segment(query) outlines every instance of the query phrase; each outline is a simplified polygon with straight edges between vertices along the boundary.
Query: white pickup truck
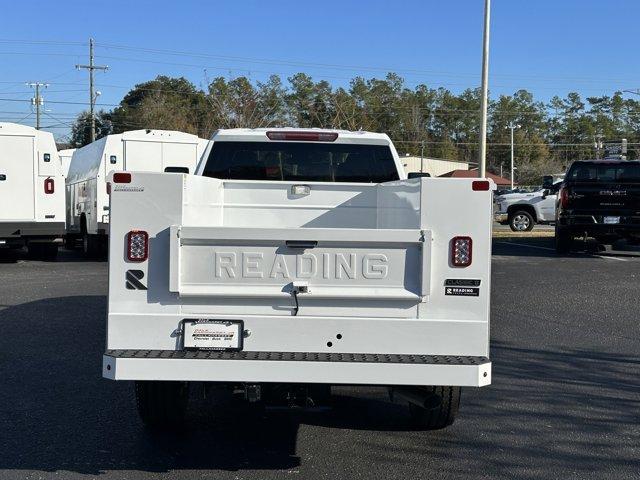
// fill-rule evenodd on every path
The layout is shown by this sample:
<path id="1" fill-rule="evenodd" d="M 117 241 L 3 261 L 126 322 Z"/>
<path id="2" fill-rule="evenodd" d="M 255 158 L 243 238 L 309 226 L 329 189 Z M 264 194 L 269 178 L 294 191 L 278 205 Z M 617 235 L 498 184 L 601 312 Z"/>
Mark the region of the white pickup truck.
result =
<path id="1" fill-rule="evenodd" d="M 510 193 L 501 195 L 495 197 L 495 210 L 494 219 L 499 223 L 509 225 L 512 231 L 529 231 L 533 229 L 536 224 L 543 224 L 555 221 L 556 204 L 557 194 L 561 184 L 561 181 L 549 186 L 530 193 Z"/>
<path id="2" fill-rule="evenodd" d="M 176 425 L 183 421 L 190 386 L 196 382 L 227 388 L 251 401 L 280 404 L 316 405 L 329 395 L 331 385 L 373 385 L 389 387 L 392 399 L 408 403 L 412 419 L 424 429 L 442 428 L 452 423 L 457 413 L 461 388 L 490 385 L 489 328 L 492 192 L 495 184 L 485 179 L 406 178 L 396 151 L 387 135 L 364 132 L 286 129 L 230 129 L 215 132 L 194 175 L 133 172 L 111 172 L 108 325 L 102 374 L 112 380 L 134 380 L 138 411 L 146 426 Z"/>

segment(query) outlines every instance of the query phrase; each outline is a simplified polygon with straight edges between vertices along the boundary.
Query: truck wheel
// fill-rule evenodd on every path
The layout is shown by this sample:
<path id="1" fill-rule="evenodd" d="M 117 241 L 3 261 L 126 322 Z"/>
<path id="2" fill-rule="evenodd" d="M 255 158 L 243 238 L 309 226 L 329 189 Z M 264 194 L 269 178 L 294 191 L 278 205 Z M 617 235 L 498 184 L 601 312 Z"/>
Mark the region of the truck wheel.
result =
<path id="1" fill-rule="evenodd" d="M 454 423 L 459 407 L 461 392 L 461 387 L 442 386 L 423 387 L 429 392 L 436 395 L 441 400 L 432 408 L 424 408 L 411 403 L 409 405 L 409 410 L 413 426 L 427 430 L 435 430 L 444 428 Z"/>
<path id="2" fill-rule="evenodd" d="M 534 227 L 535 221 L 533 217 L 528 211 L 520 210 L 510 215 L 509 220 L 509 225 L 512 231 L 517 232 L 527 231 L 531 231 Z"/>
<path id="3" fill-rule="evenodd" d="M 75 250 L 77 245 L 76 244 L 76 238 L 74 235 L 68 234 L 64 236 L 64 245 L 65 249 L 70 250 Z"/>
<path id="4" fill-rule="evenodd" d="M 97 257 L 99 254 L 99 247 L 98 240 L 95 235 L 87 234 L 89 233 L 84 233 L 82 239 L 83 241 L 82 246 L 84 255 L 91 258 Z"/>
<path id="5" fill-rule="evenodd" d="M 28 253 L 28 257 L 33 259 L 44 260 L 54 260 L 57 256 L 58 251 L 58 247 L 56 244 L 36 243 L 28 243 L 27 248 Z"/>
<path id="6" fill-rule="evenodd" d="M 140 418 L 146 427 L 154 429 L 168 429 L 177 428 L 183 425 L 183 421 L 185 417 L 188 401 L 188 382 L 142 381 L 135 381 L 135 392 L 137 408 Z"/>
<path id="7" fill-rule="evenodd" d="M 570 232 L 565 229 L 559 228 L 556 225 L 555 232 L 555 249 L 558 254 L 566 254 L 570 252 L 573 240 L 573 237 Z"/>

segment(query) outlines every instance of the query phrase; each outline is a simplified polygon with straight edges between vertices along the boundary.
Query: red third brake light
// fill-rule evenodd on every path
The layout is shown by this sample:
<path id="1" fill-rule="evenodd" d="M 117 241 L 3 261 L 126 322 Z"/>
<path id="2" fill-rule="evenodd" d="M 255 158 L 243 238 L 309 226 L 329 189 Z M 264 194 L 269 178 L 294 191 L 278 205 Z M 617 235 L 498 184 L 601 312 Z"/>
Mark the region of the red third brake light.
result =
<path id="1" fill-rule="evenodd" d="M 472 190 L 475 191 L 487 191 L 490 189 L 490 185 L 489 181 L 483 180 L 472 181 Z"/>
<path id="2" fill-rule="evenodd" d="M 148 233 L 145 231 L 134 230 L 127 233 L 127 260 L 134 262 L 141 262 L 147 260 L 148 256 Z"/>
<path id="3" fill-rule="evenodd" d="M 113 179 L 114 183 L 130 183 L 131 181 L 131 173 L 125 172 L 119 172 L 113 174 Z"/>
<path id="4" fill-rule="evenodd" d="M 55 189 L 55 186 L 54 179 L 50 178 L 48 178 L 44 180 L 44 190 L 45 194 L 53 194 Z"/>
<path id="5" fill-rule="evenodd" d="M 309 132 L 287 131 L 267 131 L 266 136 L 271 140 L 298 141 L 309 141 L 332 142 L 338 138 L 338 133 L 334 132 Z"/>
<path id="6" fill-rule="evenodd" d="M 472 239 L 467 236 L 456 236 L 451 241 L 451 264 L 455 267 L 466 267 L 472 264 Z"/>

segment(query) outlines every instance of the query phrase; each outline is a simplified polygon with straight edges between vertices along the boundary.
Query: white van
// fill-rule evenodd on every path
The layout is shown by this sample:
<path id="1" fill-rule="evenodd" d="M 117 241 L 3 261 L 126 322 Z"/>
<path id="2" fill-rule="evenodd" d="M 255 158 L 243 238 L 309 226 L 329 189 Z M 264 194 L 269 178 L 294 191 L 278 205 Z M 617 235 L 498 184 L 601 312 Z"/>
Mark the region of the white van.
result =
<path id="1" fill-rule="evenodd" d="M 68 174 L 69 169 L 72 157 L 76 149 L 68 149 L 60 150 L 58 153 L 61 171 L 63 176 L 66 178 Z"/>
<path id="2" fill-rule="evenodd" d="M 53 135 L 28 126 L 12 123 L 0 123 L 0 247 L 13 247 L 18 248 L 26 245 L 31 256 L 53 258 L 57 253 L 58 243 L 62 238 L 65 229 L 64 208 L 64 179 L 59 168 L 58 155 Z"/>
<path id="3" fill-rule="evenodd" d="M 66 193 L 67 209 L 66 218 L 67 234 L 66 241 L 68 247 L 75 246 L 76 240 L 81 238 L 84 252 L 88 254 L 98 254 L 106 245 L 109 221 L 109 198 L 106 178 L 110 171 L 133 171 L 193 173 L 208 141 L 194 135 L 176 131 L 148 130 L 131 131 L 107 136 L 76 150 L 73 155 L 66 181 Z"/>

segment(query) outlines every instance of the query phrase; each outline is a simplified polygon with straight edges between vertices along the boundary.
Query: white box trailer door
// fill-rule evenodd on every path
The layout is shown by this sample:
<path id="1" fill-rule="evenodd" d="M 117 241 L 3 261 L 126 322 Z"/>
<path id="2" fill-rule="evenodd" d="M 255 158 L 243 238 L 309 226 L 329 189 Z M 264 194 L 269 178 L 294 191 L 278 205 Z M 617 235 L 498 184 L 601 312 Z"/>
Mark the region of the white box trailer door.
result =
<path id="1" fill-rule="evenodd" d="M 1 208 L 0 221 L 13 220 L 29 220 L 35 218 L 34 205 L 34 138 L 22 136 L 0 136 L 0 204 Z"/>

